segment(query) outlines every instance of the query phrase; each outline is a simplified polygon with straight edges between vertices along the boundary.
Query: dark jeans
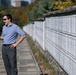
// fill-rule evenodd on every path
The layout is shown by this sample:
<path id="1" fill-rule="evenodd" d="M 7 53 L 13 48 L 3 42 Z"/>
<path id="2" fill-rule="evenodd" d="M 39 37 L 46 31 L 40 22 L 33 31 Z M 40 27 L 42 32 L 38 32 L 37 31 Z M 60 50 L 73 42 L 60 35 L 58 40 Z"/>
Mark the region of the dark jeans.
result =
<path id="1" fill-rule="evenodd" d="M 18 75 L 17 72 L 17 66 L 16 53 L 16 48 L 12 48 L 9 46 L 2 46 L 2 55 L 5 67 L 7 75 Z"/>

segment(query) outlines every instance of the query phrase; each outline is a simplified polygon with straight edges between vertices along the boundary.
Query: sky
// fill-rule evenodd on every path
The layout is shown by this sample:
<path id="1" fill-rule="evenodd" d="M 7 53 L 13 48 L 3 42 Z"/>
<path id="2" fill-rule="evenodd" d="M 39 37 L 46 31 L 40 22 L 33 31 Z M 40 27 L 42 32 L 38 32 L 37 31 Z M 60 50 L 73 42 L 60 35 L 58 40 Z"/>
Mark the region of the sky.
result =
<path id="1" fill-rule="evenodd" d="M 32 0 L 24 0 L 22 1 L 26 1 L 30 2 Z M 11 0 L 13 2 L 16 0 Z"/>

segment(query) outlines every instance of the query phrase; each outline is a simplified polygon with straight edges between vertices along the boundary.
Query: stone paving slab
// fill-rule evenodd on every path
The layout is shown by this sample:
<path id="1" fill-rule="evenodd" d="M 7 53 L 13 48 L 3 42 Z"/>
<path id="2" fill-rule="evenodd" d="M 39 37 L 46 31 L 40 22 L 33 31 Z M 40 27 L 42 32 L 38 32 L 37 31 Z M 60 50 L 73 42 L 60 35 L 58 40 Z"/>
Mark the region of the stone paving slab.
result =
<path id="1" fill-rule="evenodd" d="M 39 75 L 38 66 L 35 59 L 34 58 L 30 47 L 26 39 L 20 44 L 19 43 L 18 49 L 19 47 L 19 53 L 20 51 L 19 56 L 19 75 Z"/>
<path id="2" fill-rule="evenodd" d="M 19 75 L 38 75 L 37 72 L 20 72 Z"/>
<path id="3" fill-rule="evenodd" d="M 37 63 L 34 57 L 30 47 L 26 39 L 22 42 L 22 43 L 18 45 L 17 50 L 17 59 L 18 71 L 18 75 L 39 75 L 39 68 Z M 2 44 L 1 46 L 2 42 L 0 40 L 0 75 L 6 75 L 6 73 L 3 62 L 2 57 L 1 49 L 2 47 L 1 48 Z"/>
<path id="4" fill-rule="evenodd" d="M 1 73 L 0 71 L 0 75 L 6 75 L 6 73 Z"/>
<path id="5" fill-rule="evenodd" d="M 2 42 L 1 40 L 0 42 L 0 75 L 6 75 L 5 67 L 4 66 L 2 58 L 2 44 L 1 46 Z"/>

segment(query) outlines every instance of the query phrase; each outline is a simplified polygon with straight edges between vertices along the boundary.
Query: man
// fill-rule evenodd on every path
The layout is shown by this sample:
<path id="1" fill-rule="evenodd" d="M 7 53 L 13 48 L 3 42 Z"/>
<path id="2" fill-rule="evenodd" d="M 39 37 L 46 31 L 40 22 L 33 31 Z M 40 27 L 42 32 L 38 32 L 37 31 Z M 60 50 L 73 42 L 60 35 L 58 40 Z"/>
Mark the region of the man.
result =
<path id="1" fill-rule="evenodd" d="M 3 26 L 2 32 L 2 36 L 1 34 L 0 39 L 3 39 L 2 51 L 2 55 L 5 67 L 7 75 L 18 75 L 17 70 L 17 65 L 16 52 L 16 46 L 20 43 L 22 42 L 25 37 L 25 33 L 21 30 L 19 26 L 13 23 L 12 22 L 12 18 L 11 14 L 5 14 L 3 18 L 3 22 L 6 24 Z M 16 41 L 18 34 L 21 35 L 18 41 Z"/>

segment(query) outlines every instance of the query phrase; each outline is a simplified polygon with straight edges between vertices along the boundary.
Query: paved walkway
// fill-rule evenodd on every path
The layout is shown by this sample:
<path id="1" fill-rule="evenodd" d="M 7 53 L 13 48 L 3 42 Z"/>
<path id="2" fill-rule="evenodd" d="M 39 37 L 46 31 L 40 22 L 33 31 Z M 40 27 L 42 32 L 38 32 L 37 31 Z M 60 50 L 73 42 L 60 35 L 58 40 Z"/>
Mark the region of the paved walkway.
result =
<path id="1" fill-rule="evenodd" d="M 39 75 L 39 70 L 38 65 L 31 50 L 31 48 L 30 48 L 28 43 L 26 39 L 22 42 L 22 43 L 18 45 L 17 49 L 17 53 L 18 67 L 18 71 L 19 75 Z M 2 44 L 0 40 L 0 75 L 6 75 L 5 70 L 2 59 L 1 50 L 1 44 Z"/>

